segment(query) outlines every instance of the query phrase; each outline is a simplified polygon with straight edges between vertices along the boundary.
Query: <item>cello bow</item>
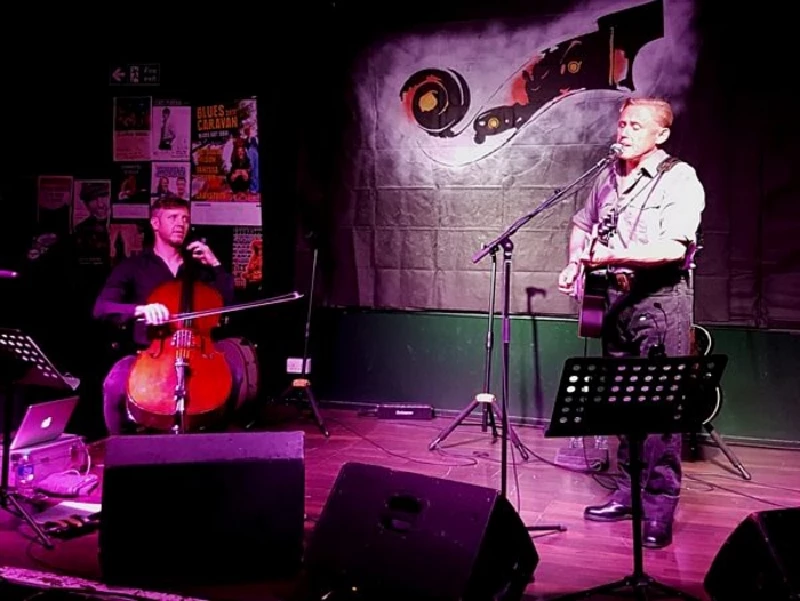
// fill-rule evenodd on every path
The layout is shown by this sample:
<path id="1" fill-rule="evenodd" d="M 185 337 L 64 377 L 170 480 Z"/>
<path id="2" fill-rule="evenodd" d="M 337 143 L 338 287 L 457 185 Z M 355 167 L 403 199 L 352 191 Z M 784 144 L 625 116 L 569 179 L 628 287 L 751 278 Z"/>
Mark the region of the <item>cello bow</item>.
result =
<path id="1" fill-rule="evenodd" d="M 186 320 L 196 319 L 209 316 L 218 315 L 285 303 L 302 298 L 303 294 L 296 292 L 255 301 L 206 310 L 179 313 L 172 315 L 162 323 L 171 323 Z M 137 319 L 143 321 L 145 317 L 141 316 Z"/>

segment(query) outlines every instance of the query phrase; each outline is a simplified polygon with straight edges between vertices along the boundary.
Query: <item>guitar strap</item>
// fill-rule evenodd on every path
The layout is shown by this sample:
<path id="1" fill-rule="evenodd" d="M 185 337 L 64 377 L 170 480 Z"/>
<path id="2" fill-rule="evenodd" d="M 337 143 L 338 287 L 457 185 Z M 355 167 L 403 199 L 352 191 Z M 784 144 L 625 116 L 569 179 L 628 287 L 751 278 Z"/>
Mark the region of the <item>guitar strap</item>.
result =
<path id="1" fill-rule="evenodd" d="M 673 156 L 669 156 L 660 163 L 656 169 L 656 174 L 649 192 L 648 191 L 648 196 L 658 189 L 658 185 L 664 175 L 665 174 L 676 165 L 683 162 L 681 159 Z M 616 230 L 617 221 L 620 215 L 616 214 L 614 216 L 614 227 Z M 641 177 L 640 176 L 631 187 L 635 186 Z M 631 200 L 629 200 L 626 205 L 630 204 Z M 636 222 L 640 221 L 637 216 Z M 643 203 L 647 205 L 647 200 Z"/>
<path id="2" fill-rule="evenodd" d="M 673 167 L 678 164 L 682 162 L 679 158 L 672 156 L 668 156 L 665 160 L 660 163 L 656 170 L 659 177 L 664 173 L 668 171 Z"/>

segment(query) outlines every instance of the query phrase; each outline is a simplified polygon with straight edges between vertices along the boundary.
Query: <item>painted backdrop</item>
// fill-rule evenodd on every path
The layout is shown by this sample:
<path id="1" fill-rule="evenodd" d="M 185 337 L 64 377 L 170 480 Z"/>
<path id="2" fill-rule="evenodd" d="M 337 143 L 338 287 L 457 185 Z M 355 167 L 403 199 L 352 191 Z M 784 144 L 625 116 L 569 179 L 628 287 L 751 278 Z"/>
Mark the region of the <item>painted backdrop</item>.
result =
<path id="1" fill-rule="evenodd" d="M 472 263 L 472 255 L 509 225 L 575 179 L 606 154 L 614 138 L 618 108 L 629 95 L 658 95 L 670 99 L 680 121 L 694 77 L 698 43 L 691 1 L 592 0 L 561 14 L 507 21 L 457 23 L 380 40 L 362 53 L 351 74 L 354 97 L 352 128 L 347 132 L 341 185 L 336 200 L 335 269 L 328 301 L 337 305 L 486 311 L 489 300 L 491 260 Z M 557 274 L 565 265 L 569 220 L 589 189 L 566 197 L 514 235 L 511 311 L 544 314 L 575 314 L 574 302 L 556 290 Z M 502 255 L 498 259 L 497 294 L 502 292 Z"/>

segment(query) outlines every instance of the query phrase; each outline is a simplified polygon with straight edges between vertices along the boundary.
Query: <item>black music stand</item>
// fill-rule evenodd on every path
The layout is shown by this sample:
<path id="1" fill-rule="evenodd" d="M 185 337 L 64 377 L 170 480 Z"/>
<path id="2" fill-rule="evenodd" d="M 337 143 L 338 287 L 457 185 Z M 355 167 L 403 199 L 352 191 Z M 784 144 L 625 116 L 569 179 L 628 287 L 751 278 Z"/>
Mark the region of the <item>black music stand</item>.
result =
<path id="1" fill-rule="evenodd" d="M 22 518 L 32 529 L 45 548 L 54 549 L 53 544 L 20 502 L 16 493 L 9 491 L 11 436 L 13 413 L 12 408 L 17 388 L 21 386 L 34 386 L 73 391 L 77 388 L 79 380 L 61 375 L 31 338 L 19 330 L 13 329 L 0 329 L 0 381 L 6 396 L 4 403 L 4 420 L 2 438 L 2 472 L 0 484 L 0 507 L 12 514 Z"/>
<path id="2" fill-rule="evenodd" d="M 579 592 L 558 597 L 559 601 L 585 598 L 593 595 L 614 593 L 626 588 L 631 589 L 636 599 L 646 599 L 648 589 L 690 601 L 699 601 L 695 597 L 661 583 L 646 574 L 643 569 L 642 546 L 641 446 L 649 434 L 681 434 L 691 428 L 698 428 L 703 419 L 694 400 L 718 385 L 727 362 L 725 354 L 704 356 L 605 358 L 571 358 L 566 361 L 546 437 L 570 437 L 590 435 L 624 435 L 630 440 L 630 459 L 633 542 L 633 572 L 620 580 Z"/>

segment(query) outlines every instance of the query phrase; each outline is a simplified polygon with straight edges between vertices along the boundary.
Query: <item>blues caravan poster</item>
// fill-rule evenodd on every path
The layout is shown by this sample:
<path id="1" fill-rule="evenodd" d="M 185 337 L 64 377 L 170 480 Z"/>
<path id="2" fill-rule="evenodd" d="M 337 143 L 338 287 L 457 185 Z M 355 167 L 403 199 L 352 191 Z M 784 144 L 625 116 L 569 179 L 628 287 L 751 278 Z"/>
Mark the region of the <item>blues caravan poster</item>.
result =
<path id="1" fill-rule="evenodd" d="M 191 192 L 192 222 L 196 224 L 215 225 L 261 226 L 261 206 L 262 196 L 259 177 L 259 153 L 256 98 L 249 98 L 194 106 L 192 123 Z"/>

